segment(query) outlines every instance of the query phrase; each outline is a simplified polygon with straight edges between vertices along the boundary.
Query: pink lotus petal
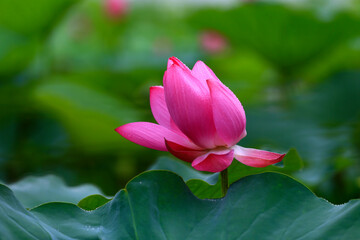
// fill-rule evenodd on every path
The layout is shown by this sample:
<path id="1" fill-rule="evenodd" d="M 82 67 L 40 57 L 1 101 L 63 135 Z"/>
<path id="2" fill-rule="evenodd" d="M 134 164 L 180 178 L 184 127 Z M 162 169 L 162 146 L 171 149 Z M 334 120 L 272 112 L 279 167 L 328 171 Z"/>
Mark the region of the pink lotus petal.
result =
<path id="1" fill-rule="evenodd" d="M 180 159 L 189 162 L 191 162 L 196 158 L 206 153 L 208 151 L 204 150 L 200 150 L 202 149 L 197 150 L 190 148 L 188 148 L 165 139 L 165 143 L 168 150 L 171 154 Z"/>
<path id="2" fill-rule="evenodd" d="M 201 82 L 201 81 L 191 75 L 191 73 L 183 69 L 174 63 L 166 72 L 164 78 L 164 84 L 165 98 L 170 115 L 173 120 L 181 131 L 197 145 L 204 148 L 215 148 L 215 138 L 216 134 L 211 105 L 209 91 Z"/>
<path id="3" fill-rule="evenodd" d="M 237 160 L 246 165 L 253 167 L 266 167 L 266 166 L 274 164 L 281 161 L 284 158 L 285 154 L 280 154 L 272 152 L 261 150 L 249 148 L 245 148 L 237 145 L 232 148 L 235 150 L 234 155 Z"/>
<path id="4" fill-rule="evenodd" d="M 169 58 L 167 65 L 167 69 L 169 69 L 172 65 L 176 65 L 186 71 L 192 72 L 191 71 L 184 63 L 183 63 L 177 58 L 173 56 L 174 57 Z"/>
<path id="5" fill-rule="evenodd" d="M 167 151 L 165 143 L 165 138 L 180 145 L 186 146 L 186 147 L 190 148 L 194 147 L 195 148 L 197 147 L 186 138 L 167 128 L 163 126 L 152 123 L 146 122 L 134 122 L 132 123 L 126 124 L 115 129 L 120 135 L 129 140 L 135 143 L 143 146 L 149 148 L 162 151 Z"/>
<path id="6" fill-rule="evenodd" d="M 153 115 L 156 121 L 161 125 L 165 127 L 175 131 L 182 135 L 183 135 L 171 118 L 167 107 L 165 99 L 164 90 L 162 86 L 152 86 L 154 87 L 150 87 L 150 104 Z"/>
<path id="7" fill-rule="evenodd" d="M 162 86 L 152 86 L 154 87 L 150 87 L 150 106 L 154 117 L 157 122 L 161 125 L 165 127 L 170 128 L 170 120 L 171 118 L 166 105 L 165 99 L 164 90 Z"/>
<path id="8" fill-rule="evenodd" d="M 206 80 L 210 90 L 211 101 L 213 112 L 213 117 L 217 133 L 223 140 L 228 146 L 233 146 L 242 139 L 246 134 L 245 130 L 246 120 L 245 113 L 243 108 L 240 102 L 236 96 L 232 92 L 232 91 L 219 81 L 211 80 Z"/>
<path id="9" fill-rule="evenodd" d="M 234 150 L 227 149 L 222 151 L 216 152 L 210 152 L 199 157 L 195 159 L 192 163 L 192 165 L 195 169 L 200 171 L 217 172 L 223 171 L 225 169 L 230 166 L 234 157 Z"/>
<path id="10" fill-rule="evenodd" d="M 205 82 L 206 80 L 210 79 L 220 81 L 214 73 L 205 63 L 201 61 L 197 61 L 192 70 L 192 75 L 201 80 Z"/>

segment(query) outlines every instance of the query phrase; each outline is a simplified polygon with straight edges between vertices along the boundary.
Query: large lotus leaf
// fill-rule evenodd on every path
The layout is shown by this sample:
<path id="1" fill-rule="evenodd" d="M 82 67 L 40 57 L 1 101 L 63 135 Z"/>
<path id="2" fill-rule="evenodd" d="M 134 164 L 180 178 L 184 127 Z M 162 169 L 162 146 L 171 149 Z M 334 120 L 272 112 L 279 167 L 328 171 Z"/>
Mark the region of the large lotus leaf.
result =
<path id="1" fill-rule="evenodd" d="M 2 9 L 0 17 L 0 25 L 6 28 L 20 33 L 27 34 L 33 34 L 37 32 L 47 31 L 60 16 L 65 13 L 63 11 L 78 0 L 54 0 L 50 1 L 46 0 L 34 0 L 30 1 L 14 0 L 0 0 L 0 9 Z"/>
<path id="2" fill-rule="evenodd" d="M 318 198 L 304 186 L 283 174 L 271 173 L 249 176 L 233 184 L 230 188 L 226 197 L 221 199 L 202 200 L 195 197 L 189 190 L 180 177 L 173 173 L 165 171 L 150 171 L 136 177 L 108 203 L 93 211 L 85 211 L 70 203 L 50 203 L 42 205 L 27 212 L 18 202 L 11 191 L 6 186 L 0 185 L 0 231 L 4 239 L 175 239 L 276 239 L 358 239 L 360 232 L 360 223 L 358 217 L 360 213 L 360 200 L 355 200 L 343 205 L 333 205 L 325 200 Z"/>
<path id="3" fill-rule="evenodd" d="M 34 94 L 35 100 L 50 113 L 55 114 L 60 121 L 68 128 L 75 144 L 87 151 L 100 151 L 112 149 L 113 150 L 122 146 L 127 146 L 126 142 L 115 133 L 114 129 L 122 124 L 135 121 L 141 119 L 138 112 L 134 110 L 130 103 L 115 98 L 101 91 L 89 87 L 84 84 L 79 84 L 68 82 L 63 78 L 60 77 L 56 80 L 41 84 L 35 89 Z"/>
<path id="4" fill-rule="evenodd" d="M 12 31 L 5 29 L 0 26 L 0 37 L 1 41 L 0 48 L 0 73 L 14 72 L 19 69 L 24 68 L 34 55 L 36 51 L 36 47 L 38 46 L 37 39 L 22 35 Z"/>
<path id="5" fill-rule="evenodd" d="M 328 81 L 316 85 L 309 93 L 297 96 L 296 97 L 294 110 L 299 112 L 305 114 L 323 125 L 335 126 L 339 126 L 347 123 L 356 121 L 356 117 L 360 115 L 360 80 L 359 82 L 360 72 L 353 72 L 345 72 L 334 75 L 326 80 Z"/>
<path id="6" fill-rule="evenodd" d="M 344 46 L 337 47 L 334 51 L 330 51 L 322 58 L 309 63 L 306 68 L 302 69 L 301 76 L 301 80 L 313 83 L 325 80 L 330 77 L 334 74 L 344 70 L 355 70 L 359 69 L 360 63 L 360 48 L 357 39 L 348 44 L 344 44 Z"/>
<path id="7" fill-rule="evenodd" d="M 0 73 L 8 74 L 13 73 L 26 67 L 37 51 L 40 43 L 50 32 L 57 22 L 64 14 L 69 7 L 78 0 L 52 0 L 54 1 L 42 0 L 25 1 L 19 0 L 0 0 L 0 7 L 1 11 L 0 18 L 0 37 L 1 41 L 0 48 Z"/>
<path id="8" fill-rule="evenodd" d="M 175 160 L 170 158 L 161 158 L 149 169 L 156 170 L 168 170 L 176 173 L 182 177 L 194 195 L 201 199 L 210 198 L 219 198 L 222 196 L 221 189 L 221 183 L 219 177 L 219 173 L 208 174 L 206 173 L 200 173 L 184 162 Z M 284 158 L 281 166 L 272 165 L 262 168 L 256 168 L 247 166 L 235 160 L 228 169 L 229 179 L 229 184 L 233 183 L 246 176 L 267 172 L 279 172 L 287 174 L 290 174 L 299 170 L 303 167 L 302 161 L 295 149 L 291 149 Z"/>
<path id="9" fill-rule="evenodd" d="M 77 204 L 81 200 L 86 197 L 90 195 L 97 194 L 103 194 L 102 191 L 95 186 L 90 184 L 86 184 L 77 186 L 67 186 L 63 180 L 53 175 L 45 175 L 47 176 L 38 177 L 30 176 L 32 177 L 27 177 L 15 183 L 6 185 L 13 191 L 15 196 L 21 203 L 24 207 L 28 208 L 32 208 L 41 204 L 49 202 L 67 202 Z"/>
<path id="10" fill-rule="evenodd" d="M 292 8 L 277 4 L 261 3 L 250 3 L 231 9 L 207 9 L 196 12 L 189 16 L 189 22 L 199 29 L 214 29 L 226 35 L 233 44 L 237 46 L 246 46 L 252 49 L 280 68 L 287 72 L 299 67 L 302 65 L 328 51 L 338 44 L 358 35 L 360 30 L 353 30 L 358 28 L 359 20 L 355 17 L 351 15 L 343 13 L 337 15 L 330 20 L 322 20 L 309 10 Z"/>

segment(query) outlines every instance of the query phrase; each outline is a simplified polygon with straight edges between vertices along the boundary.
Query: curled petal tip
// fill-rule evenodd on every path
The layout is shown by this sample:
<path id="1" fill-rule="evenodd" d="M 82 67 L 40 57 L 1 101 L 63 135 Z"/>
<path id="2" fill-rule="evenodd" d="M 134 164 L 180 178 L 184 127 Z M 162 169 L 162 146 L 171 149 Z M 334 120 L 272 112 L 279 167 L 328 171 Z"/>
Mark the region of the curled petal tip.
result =
<path id="1" fill-rule="evenodd" d="M 115 131 L 121 135 L 122 133 L 122 127 L 125 125 L 121 125 L 123 126 L 120 126 L 114 129 Z"/>
<path id="2" fill-rule="evenodd" d="M 149 148 L 162 151 L 168 151 L 165 145 L 164 138 L 166 138 L 178 144 L 191 147 L 189 140 L 185 137 L 163 126 L 157 124 L 146 122 L 134 122 L 130 123 L 120 126 L 116 130 L 119 134 L 130 141 L 143 146 Z"/>
<path id="3" fill-rule="evenodd" d="M 174 64 L 180 65 L 181 64 L 178 64 L 182 62 L 177 58 L 173 56 L 169 58 L 169 62 L 170 61 Z"/>
<path id="4" fill-rule="evenodd" d="M 134 122 L 130 123 L 120 126 L 114 130 L 119 133 L 122 137 L 139 145 L 157 150 L 163 151 L 167 151 L 165 144 L 161 140 L 161 138 L 164 134 L 161 130 L 160 126 L 155 124 L 144 122 Z"/>
<path id="5" fill-rule="evenodd" d="M 286 154 L 281 154 L 262 150 L 247 148 L 246 148 L 236 145 L 237 146 L 233 147 L 235 151 L 234 156 L 237 160 L 246 165 L 253 167 L 265 167 L 279 162 L 283 159 Z"/>
<path id="6" fill-rule="evenodd" d="M 190 69 L 182 62 L 177 58 L 173 56 L 169 58 L 167 66 L 168 70 L 171 66 L 177 66 L 183 69 L 183 70 L 187 70 L 190 71 Z"/>

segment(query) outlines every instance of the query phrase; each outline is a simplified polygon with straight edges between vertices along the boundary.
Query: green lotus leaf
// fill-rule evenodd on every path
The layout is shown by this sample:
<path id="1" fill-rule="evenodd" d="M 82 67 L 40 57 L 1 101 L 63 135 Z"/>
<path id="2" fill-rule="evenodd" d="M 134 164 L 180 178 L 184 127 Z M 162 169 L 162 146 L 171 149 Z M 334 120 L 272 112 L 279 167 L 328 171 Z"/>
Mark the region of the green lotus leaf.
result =
<path id="1" fill-rule="evenodd" d="M 246 177 L 231 185 L 226 197 L 219 199 L 199 199 L 193 195 L 180 176 L 168 171 L 148 171 L 136 177 L 128 183 L 125 189 L 118 192 L 110 202 L 92 211 L 86 211 L 73 204 L 67 203 L 48 203 L 27 211 L 18 201 L 9 188 L 0 184 L 0 231 L 4 239 L 175 239 L 266 239 L 357 239 L 360 234 L 360 223 L 358 219 L 360 212 L 360 200 L 354 200 L 342 205 L 335 205 L 317 197 L 302 184 L 285 175 L 277 173 L 265 173 Z"/>
<path id="2" fill-rule="evenodd" d="M 23 179 L 15 183 L 6 185 L 13 191 L 15 196 L 21 203 L 24 207 L 28 208 L 32 208 L 41 204 L 49 202 L 67 202 L 77 204 L 81 200 L 87 196 L 96 194 L 103 195 L 102 191 L 95 186 L 90 184 L 85 184 L 77 186 L 67 186 L 64 181 L 60 178 L 56 176 L 52 175 L 47 175 L 39 177 L 30 176 Z"/>

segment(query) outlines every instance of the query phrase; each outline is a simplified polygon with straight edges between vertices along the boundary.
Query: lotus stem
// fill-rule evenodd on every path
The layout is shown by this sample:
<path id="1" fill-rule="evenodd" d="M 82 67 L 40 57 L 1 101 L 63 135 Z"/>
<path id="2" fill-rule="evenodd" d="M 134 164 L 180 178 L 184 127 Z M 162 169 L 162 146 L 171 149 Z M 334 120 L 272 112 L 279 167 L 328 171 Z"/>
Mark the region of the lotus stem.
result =
<path id="1" fill-rule="evenodd" d="M 222 193 L 222 197 L 226 197 L 225 196 L 229 187 L 228 180 L 228 170 L 226 169 L 222 171 L 221 172 L 221 185 Z"/>

